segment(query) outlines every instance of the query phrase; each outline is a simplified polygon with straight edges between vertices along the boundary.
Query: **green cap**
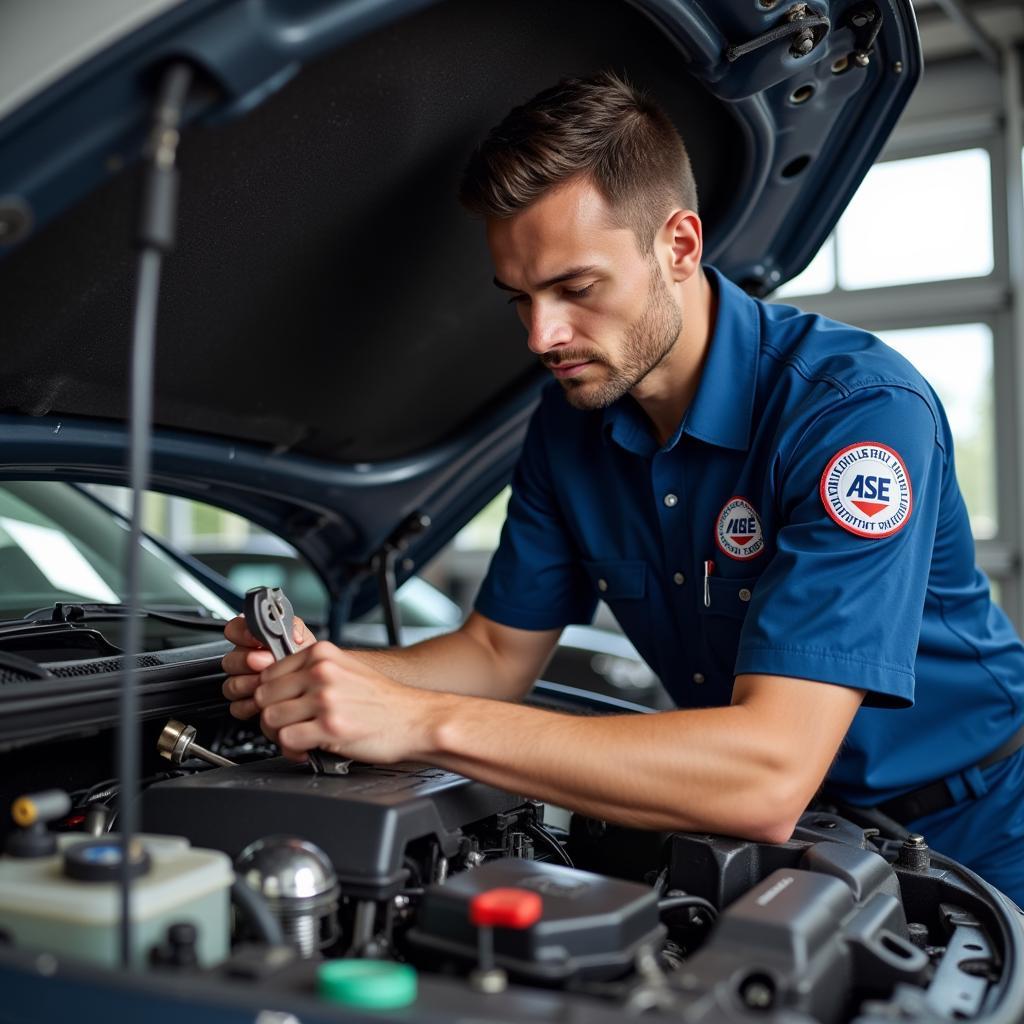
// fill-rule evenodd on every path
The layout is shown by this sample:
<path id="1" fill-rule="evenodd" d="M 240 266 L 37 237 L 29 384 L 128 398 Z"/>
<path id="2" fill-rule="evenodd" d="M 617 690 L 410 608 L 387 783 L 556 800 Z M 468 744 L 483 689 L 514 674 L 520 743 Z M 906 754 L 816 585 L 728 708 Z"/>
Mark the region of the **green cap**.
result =
<path id="1" fill-rule="evenodd" d="M 317 971 L 317 986 L 319 995 L 332 1002 L 363 1009 L 393 1009 L 408 1006 L 415 1001 L 417 993 L 417 971 L 407 964 L 370 960 L 332 960 L 321 964 Z"/>

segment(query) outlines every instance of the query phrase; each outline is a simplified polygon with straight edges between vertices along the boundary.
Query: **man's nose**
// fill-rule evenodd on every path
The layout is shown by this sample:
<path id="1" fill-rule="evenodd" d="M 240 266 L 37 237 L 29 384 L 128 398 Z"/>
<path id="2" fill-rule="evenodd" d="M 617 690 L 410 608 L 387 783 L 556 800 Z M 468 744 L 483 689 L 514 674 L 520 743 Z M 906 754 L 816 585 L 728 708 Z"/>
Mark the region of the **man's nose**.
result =
<path id="1" fill-rule="evenodd" d="M 568 344 L 572 339 L 572 328 L 565 318 L 559 316 L 550 310 L 535 308 L 529 324 L 528 348 L 538 355 L 542 355 L 561 345 Z"/>

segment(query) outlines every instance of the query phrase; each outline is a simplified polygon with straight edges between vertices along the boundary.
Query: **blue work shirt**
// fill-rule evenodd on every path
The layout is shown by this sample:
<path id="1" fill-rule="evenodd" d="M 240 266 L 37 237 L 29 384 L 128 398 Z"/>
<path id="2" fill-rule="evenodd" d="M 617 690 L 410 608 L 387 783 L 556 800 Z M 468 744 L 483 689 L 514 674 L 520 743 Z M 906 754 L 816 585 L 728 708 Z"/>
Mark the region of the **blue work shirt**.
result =
<path id="1" fill-rule="evenodd" d="M 541 631 L 591 620 L 599 598 L 607 602 L 624 630 L 681 708 L 729 704 L 735 675 L 759 672 L 860 688 L 867 692 L 828 779 L 833 791 L 854 804 L 872 804 L 969 768 L 1003 743 L 1021 724 L 1024 699 L 1024 647 L 1003 612 L 991 602 L 988 581 L 975 566 L 972 533 L 955 475 L 951 432 L 935 393 L 911 364 L 868 332 L 790 307 L 752 299 L 712 268 L 705 268 L 718 299 L 713 337 L 696 395 L 673 436 L 660 446 L 642 410 L 629 395 L 601 411 L 571 408 L 556 381 L 546 388 L 528 431 L 500 544 L 475 603 L 481 614 L 508 626 Z"/>

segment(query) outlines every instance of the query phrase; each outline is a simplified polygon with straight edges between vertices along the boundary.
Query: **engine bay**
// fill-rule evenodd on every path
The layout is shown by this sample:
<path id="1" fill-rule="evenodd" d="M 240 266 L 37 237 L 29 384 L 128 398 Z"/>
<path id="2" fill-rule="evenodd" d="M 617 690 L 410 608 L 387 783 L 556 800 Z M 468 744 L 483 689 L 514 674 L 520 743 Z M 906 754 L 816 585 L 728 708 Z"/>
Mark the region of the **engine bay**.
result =
<path id="1" fill-rule="evenodd" d="M 116 887 L 108 863 L 117 828 L 116 779 L 61 797 L 58 789 L 17 799 L 0 867 L 0 973 L 15 1005 L 40 1007 L 39 973 L 48 975 L 48 994 L 90 986 L 90 1000 L 121 1014 L 132 998 L 155 999 L 183 986 L 202 1006 L 286 1007 L 301 1020 L 354 1019 L 360 1007 L 375 1006 L 375 1016 L 429 1014 L 431 1019 L 520 1019 L 529 1015 L 612 1020 L 635 1014 L 693 1021 L 760 1019 L 783 1021 L 998 1020 L 1021 1003 L 1023 918 L 1005 897 L 916 837 L 886 836 L 824 808 L 806 812 L 789 842 L 772 844 L 704 834 L 642 832 L 563 812 L 426 764 L 352 765 L 347 774 L 323 775 L 278 756 L 265 739 L 228 726 L 211 743 L 219 768 L 191 756 L 148 777 L 141 795 L 134 972 L 116 965 Z"/>

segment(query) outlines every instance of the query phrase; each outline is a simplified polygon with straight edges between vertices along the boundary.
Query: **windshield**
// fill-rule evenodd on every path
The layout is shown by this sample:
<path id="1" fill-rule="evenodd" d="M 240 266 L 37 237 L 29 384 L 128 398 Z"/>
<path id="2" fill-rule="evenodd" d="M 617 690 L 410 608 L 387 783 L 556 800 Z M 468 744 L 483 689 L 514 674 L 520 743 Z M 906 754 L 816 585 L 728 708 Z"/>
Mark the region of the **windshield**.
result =
<path id="1" fill-rule="evenodd" d="M 57 602 L 124 603 L 127 593 L 124 564 L 128 527 L 118 516 L 70 484 L 50 481 L 0 482 L 0 618 L 13 619 Z M 206 612 L 221 619 L 232 618 L 236 612 L 193 575 L 173 561 L 149 541 L 143 539 L 140 567 L 141 588 L 140 601 L 143 607 Z"/>

